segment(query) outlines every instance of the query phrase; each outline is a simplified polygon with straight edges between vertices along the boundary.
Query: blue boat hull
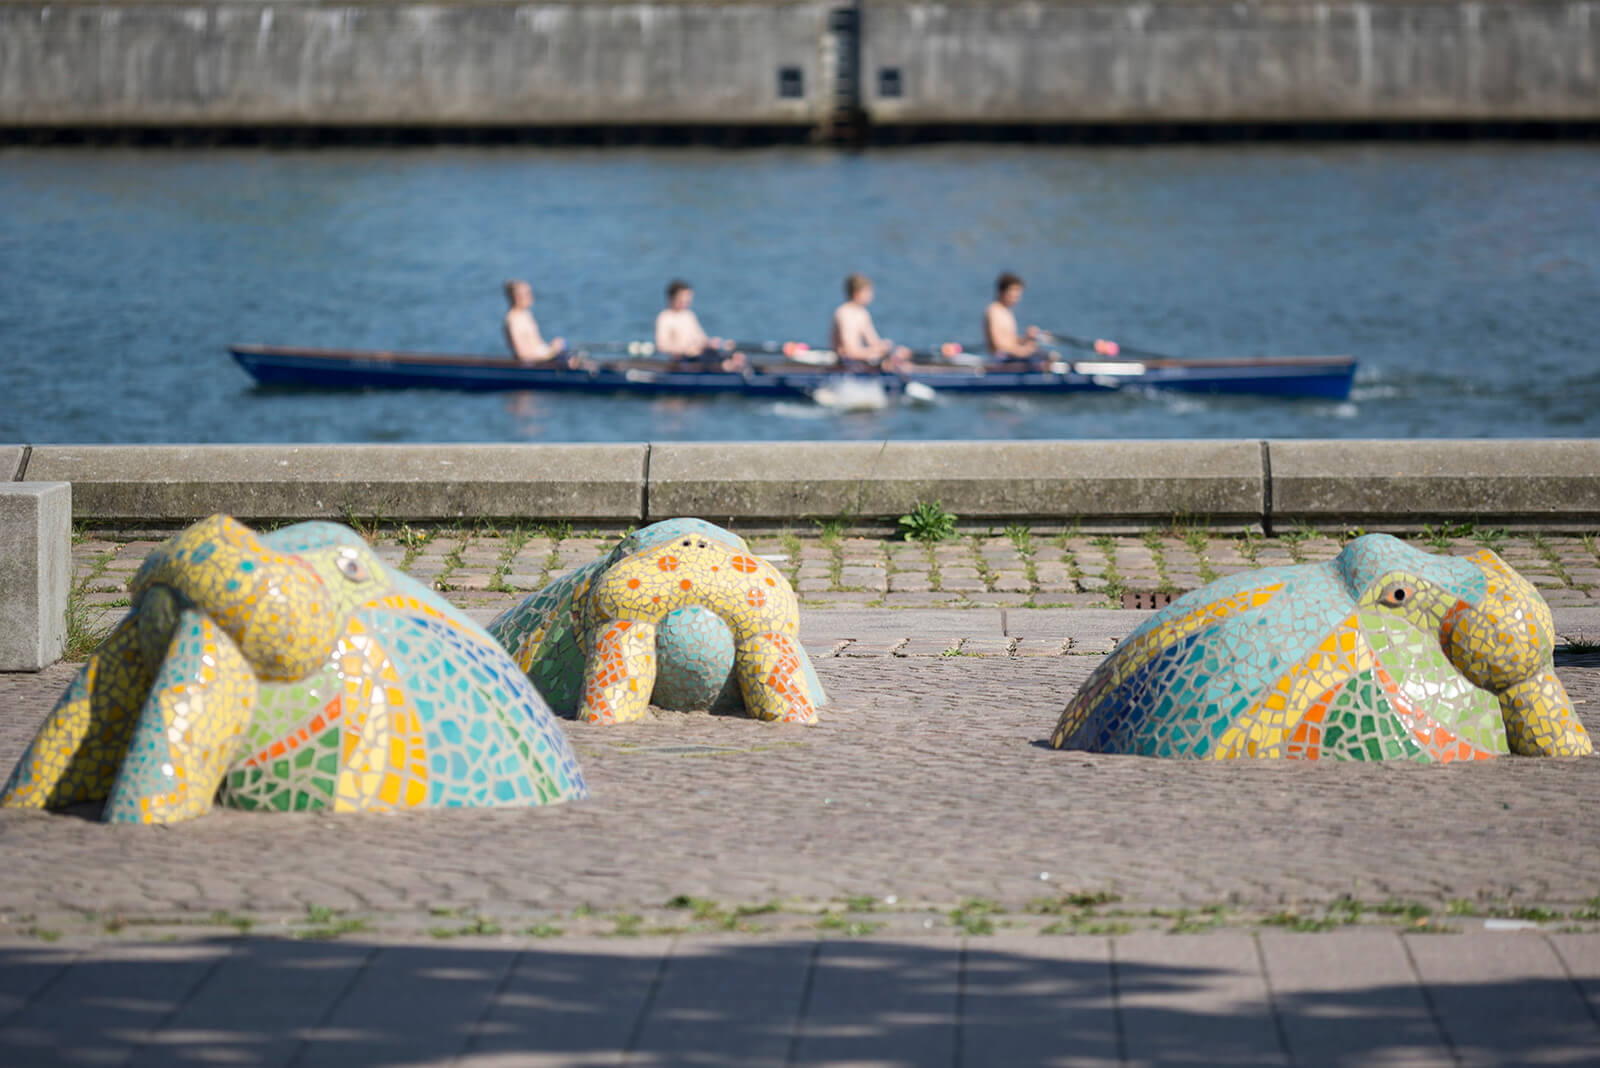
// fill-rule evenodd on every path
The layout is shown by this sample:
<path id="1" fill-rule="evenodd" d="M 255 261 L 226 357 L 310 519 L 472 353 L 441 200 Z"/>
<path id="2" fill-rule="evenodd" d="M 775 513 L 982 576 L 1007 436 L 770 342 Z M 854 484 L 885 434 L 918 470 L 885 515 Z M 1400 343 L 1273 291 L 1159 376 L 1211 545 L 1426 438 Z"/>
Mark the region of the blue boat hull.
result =
<path id="1" fill-rule="evenodd" d="M 529 366 L 498 358 L 237 345 L 228 351 L 260 385 L 330 389 L 416 388 L 486 391 L 527 390 L 654 395 L 737 395 L 768 398 L 808 397 L 838 375 L 837 371 L 794 364 L 758 368 L 747 373 L 673 371 L 660 364 L 641 366 L 638 361 L 593 364 L 582 369 Z M 957 367 L 919 367 L 903 375 L 876 376 L 890 393 L 903 391 L 907 383 L 922 383 L 942 393 L 1012 393 L 1045 394 L 1111 391 L 1139 387 L 1222 394 L 1247 394 L 1344 400 L 1349 394 L 1357 363 L 1349 357 L 1291 357 L 1254 360 L 1180 360 L 1066 365 L 1061 373 L 993 370 L 976 371 Z"/>

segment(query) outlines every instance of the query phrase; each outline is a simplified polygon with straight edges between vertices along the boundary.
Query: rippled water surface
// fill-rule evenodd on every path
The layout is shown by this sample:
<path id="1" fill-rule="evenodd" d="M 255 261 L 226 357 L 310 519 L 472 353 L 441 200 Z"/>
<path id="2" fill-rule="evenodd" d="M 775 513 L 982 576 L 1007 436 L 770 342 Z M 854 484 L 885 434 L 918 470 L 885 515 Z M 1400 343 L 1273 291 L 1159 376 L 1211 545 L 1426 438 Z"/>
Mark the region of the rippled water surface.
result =
<path id="1" fill-rule="evenodd" d="M 1600 146 L 1456 144 L 1133 148 L 937 147 L 850 154 L 824 150 L 707 151 L 416 150 L 283 152 L 4 151 L 0 159 L 0 441 L 51 442 L 940 438 L 1590 436 L 1600 432 Z M 874 314 L 883 333 L 914 344 L 974 339 L 994 274 L 1007 268 L 1028 278 L 1022 321 L 1183 355 L 1355 353 L 1363 364 L 1349 404 L 1143 394 L 943 401 L 840 416 L 805 403 L 429 392 L 332 393 L 258 390 L 225 354 L 228 341 L 499 353 L 502 279 L 531 278 L 545 332 L 581 338 L 646 337 L 667 278 L 681 274 L 695 282 L 699 314 L 714 334 L 821 340 L 844 273 L 862 269 L 879 282 Z"/>

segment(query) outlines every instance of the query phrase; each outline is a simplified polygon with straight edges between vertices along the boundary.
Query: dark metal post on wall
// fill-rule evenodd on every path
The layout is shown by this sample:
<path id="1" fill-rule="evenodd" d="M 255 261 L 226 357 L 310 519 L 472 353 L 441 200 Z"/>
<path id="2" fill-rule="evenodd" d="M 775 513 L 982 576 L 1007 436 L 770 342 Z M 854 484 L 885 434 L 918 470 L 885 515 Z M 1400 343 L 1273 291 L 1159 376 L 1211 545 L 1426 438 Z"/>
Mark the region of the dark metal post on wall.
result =
<path id="1" fill-rule="evenodd" d="M 836 144 L 859 144 L 865 141 L 867 124 L 862 102 L 861 57 L 861 3 L 857 0 L 850 6 L 833 9 L 829 17 L 829 27 L 834 49 L 834 69 L 832 106 L 822 133 L 823 139 Z"/>

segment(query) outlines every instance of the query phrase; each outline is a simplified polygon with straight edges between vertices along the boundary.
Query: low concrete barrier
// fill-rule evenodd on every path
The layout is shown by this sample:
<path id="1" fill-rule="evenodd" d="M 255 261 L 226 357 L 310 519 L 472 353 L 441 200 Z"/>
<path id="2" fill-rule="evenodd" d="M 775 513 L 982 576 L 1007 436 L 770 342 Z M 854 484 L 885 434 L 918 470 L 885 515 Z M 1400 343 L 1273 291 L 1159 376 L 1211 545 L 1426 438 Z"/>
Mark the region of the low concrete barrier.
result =
<path id="1" fill-rule="evenodd" d="M 1141 525 L 1188 515 L 1222 526 L 1257 525 L 1263 517 L 1264 482 L 1260 444 L 1252 441 L 1119 442 L 1114 445 L 1079 441 L 958 442 L 890 442 L 762 444 L 658 443 L 651 452 L 647 519 L 692 514 L 711 519 L 792 520 L 846 516 L 891 521 L 923 501 L 937 501 L 966 521 L 1040 519 Z"/>
<path id="2" fill-rule="evenodd" d="M 72 486 L 62 482 L 10 482 L 0 482 L 0 671 L 38 671 L 58 660 L 66 647 L 66 616 L 72 576 Z"/>
<path id="3" fill-rule="evenodd" d="M 374 518 L 394 520 L 470 521 L 476 518 L 567 519 L 580 522 L 629 523 L 641 518 L 647 445 L 374 445 L 38 446 L 28 459 L 25 477 L 73 482 L 76 514 L 81 518 L 120 523 L 183 524 L 218 511 L 253 520 Z"/>
<path id="4" fill-rule="evenodd" d="M 1136 530 L 1180 519 L 1221 529 L 1359 525 L 1400 532 L 1447 520 L 1551 530 L 1589 531 L 1600 527 L 1600 439 L 1404 441 L 1131 441 L 678 443 L 609 445 L 412 445 L 74 446 L 0 447 L 0 470 L 21 478 L 72 482 L 76 518 L 114 525 L 178 526 L 218 510 L 256 521 L 316 518 L 443 522 L 514 519 L 622 526 L 687 514 L 751 528 L 843 517 L 864 526 L 888 526 L 919 502 L 939 501 L 968 525 L 1025 522 Z"/>
<path id="5" fill-rule="evenodd" d="M 1271 519 L 1280 530 L 1298 522 L 1320 527 L 1335 523 L 1382 524 L 1385 529 L 1415 529 L 1425 523 L 1452 520 L 1511 526 L 1589 529 L 1600 523 L 1600 440 L 1448 440 L 1396 441 L 1362 440 L 1358 441 L 1276 441 L 1270 443 Z"/>
<path id="6" fill-rule="evenodd" d="M 0 446 L 0 475 L 4 475 L 0 481 L 11 481 L 18 480 L 22 477 L 23 462 L 28 450 L 22 446 Z"/>

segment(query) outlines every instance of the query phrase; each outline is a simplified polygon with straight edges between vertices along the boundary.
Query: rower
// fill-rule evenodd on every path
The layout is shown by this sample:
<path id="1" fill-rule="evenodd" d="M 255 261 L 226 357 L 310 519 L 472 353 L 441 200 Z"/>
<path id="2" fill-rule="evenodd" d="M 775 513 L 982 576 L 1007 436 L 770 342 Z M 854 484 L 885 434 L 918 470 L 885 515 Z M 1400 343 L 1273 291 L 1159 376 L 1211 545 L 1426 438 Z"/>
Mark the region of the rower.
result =
<path id="1" fill-rule="evenodd" d="M 723 343 L 721 338 L 708 338 L 691 306 L 694 294 L 692 287 L 684 280 L 674 279 L 666 287 L 667 306 L 658 315 L 655 326 L 655 351 L 671 358 L 671 370 L 687 370 L 736 372 L 744 369 L 747 362 L 743 352 L 735 352 L 724 358 L 722 354 Z"/>
<path id="2" fill-rule="evenodd" d="M 531 312 L 534 299 L 530 284 L 522 280 L 510 280 L 505 283 L 505 292 L 510 306 L 504 318 L 504 330 L 508 346 L 517 361 L 524 364 L 555 364 L 565 349 L 564 339 L 557 337 L 546 343 Z M 560 363 L 569 366 L 573 363 L 570 357 Z"/>
<path id="3" fill-rule="evenodd" d="M 1038 362 L 1040 329 L 1031 325 L 1020 338 L 1013 309 L 1020 302 L 1024 289 L 1024 283 L 1018 275 L 1008 271 L 1001 274 L 996 281 L 996 297 L 986 308 L 984 316 L 984 334 L 989 353 L 997 365 L 1026 361 L 1031 366 Z"/>
<path id="4" fill-rule="evenodd" d="M 853 273 L 846 278 L 844 285 L 847 300 L 835 310 L 831 324 L 830 343 L 843 370 L 853 373 L 870 373 L 876 371 L 896 373 L 909 369 L 912 354 L 905 346 L 896 346 L 876 333 L 868 307 L 874 296 L 874 289 L 870 280 L 863 275 Z"/>

